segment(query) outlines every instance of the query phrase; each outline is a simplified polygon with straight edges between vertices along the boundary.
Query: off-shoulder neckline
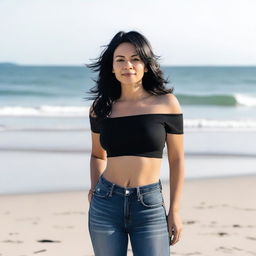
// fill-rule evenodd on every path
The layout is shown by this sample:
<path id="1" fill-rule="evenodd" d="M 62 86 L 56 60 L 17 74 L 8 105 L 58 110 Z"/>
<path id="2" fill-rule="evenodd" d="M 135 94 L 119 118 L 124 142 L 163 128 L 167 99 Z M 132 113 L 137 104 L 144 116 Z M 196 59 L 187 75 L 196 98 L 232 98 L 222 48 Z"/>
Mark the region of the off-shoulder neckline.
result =
<path id="1" fill-rule="evenodd" d="M 144 114 L 128 115 L 124 116 L 112 117 L 107 117 L 104 119 L 117 119 L 121 118 L 136 117 L 144 116 L 155 115 L 165 115 L 170 116 L 168 115 L 172 116 L 170 115 L 176 116 L 183 115 L 183 113 L 146 113 Z M 98 117 L 91 116 L 91 117 L 96 118 Z"/>

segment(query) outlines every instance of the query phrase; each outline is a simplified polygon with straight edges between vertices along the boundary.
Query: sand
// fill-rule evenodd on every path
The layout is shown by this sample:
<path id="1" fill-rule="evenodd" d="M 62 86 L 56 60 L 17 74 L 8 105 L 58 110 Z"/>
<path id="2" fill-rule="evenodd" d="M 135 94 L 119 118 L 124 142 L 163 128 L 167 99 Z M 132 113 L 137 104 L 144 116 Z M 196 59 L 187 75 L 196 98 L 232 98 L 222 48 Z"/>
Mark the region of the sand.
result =
<path id="1" fill-rule="evenodd" d="M 186 180 L 182 197 L 181 214 L 183 221 L 183 230 L 181 240 L 171 248 L 171 255 L 183 256 L 196 255 L 210 256 L 233 255 L 245 256 L 256 255 L 256 176 L 239 176 L 237 177 L 214 178 Z M 85 256 L 94 255 L 88 231 L 87 220 L 88 206 L 87 191 L 73 191 L 71 192 L 45 193 L 14 195 L 6 195 L 0 196 L 0 256 L 29 256 L 33 255 L 52 256 Z M 166 207 L 169 208 L 169 189 L 168 184 L 163 184 L 163 188 Z M 128 255 L 132 255 L 130 244 Z"/>

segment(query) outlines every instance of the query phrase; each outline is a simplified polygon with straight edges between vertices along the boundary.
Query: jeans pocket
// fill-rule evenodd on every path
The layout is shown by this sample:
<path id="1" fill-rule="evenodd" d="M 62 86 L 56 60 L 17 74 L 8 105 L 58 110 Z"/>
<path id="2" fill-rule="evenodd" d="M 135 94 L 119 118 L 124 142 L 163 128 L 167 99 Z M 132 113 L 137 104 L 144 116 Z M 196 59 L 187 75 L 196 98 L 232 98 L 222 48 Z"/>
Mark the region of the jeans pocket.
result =
<path id="1" fill-rule="evenodd" d="M 109 189 L 101 183 L 98 183 L 95 188 L 95 190 L 93 194 L 93 198 L 95 196 L 101 198 L 107 198 L 109 194 Z"/>
<path id="2" fill-rule="evenodd" d="M 144 193 L 145 194 L 141 194 L 140 199 L 141 202 L 143 206 L 150 208 L 158 207 L 162 205 L 163 205 L 164 201 L 163 200 L 163 196 L 161 191 L 159 190 L 161 189 L 156 189 L 156 190 Z"/>

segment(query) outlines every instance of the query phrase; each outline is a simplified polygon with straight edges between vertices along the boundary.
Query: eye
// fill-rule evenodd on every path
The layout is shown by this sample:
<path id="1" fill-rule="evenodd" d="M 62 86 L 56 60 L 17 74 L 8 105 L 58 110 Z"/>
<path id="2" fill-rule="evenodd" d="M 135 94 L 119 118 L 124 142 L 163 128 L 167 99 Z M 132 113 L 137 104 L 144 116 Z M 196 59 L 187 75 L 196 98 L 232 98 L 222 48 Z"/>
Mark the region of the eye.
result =
<path id="1" fill-rule="evenodd" d="M 116 62 L 122 62 L 124 60 L 122 59 L 117 59 Z"/>
<path id="2" fill-rule="evenodd" d="M 136 58 L 132 60 L 136 61 L 140 61 L 140 59 L 138 58 Z"/>

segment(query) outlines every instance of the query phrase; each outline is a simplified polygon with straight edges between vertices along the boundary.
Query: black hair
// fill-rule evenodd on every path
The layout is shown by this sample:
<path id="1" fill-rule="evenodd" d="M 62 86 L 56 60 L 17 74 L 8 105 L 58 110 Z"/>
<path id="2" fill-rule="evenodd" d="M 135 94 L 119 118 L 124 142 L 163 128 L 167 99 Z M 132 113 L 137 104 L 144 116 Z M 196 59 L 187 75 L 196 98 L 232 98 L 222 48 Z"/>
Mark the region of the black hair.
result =
<path id="1" fill-rule="evenodd" d="M 169 89 L 164 86 L 168 83 L 168 80 L 164 79 L 163 74 L 158 63 L 159 56 L 157 56 L 153 53 L 152 48 L 148 40 L 143 35 L 136 31 L 128 31 L 130 32 L 119 31 L 101 53 L 94 63 L 85 65 L 95 72 L 99 72 L 96 84 L 88 93 L 96 94 L 92 97 L 86 98 L 89 100 L 93 100 L 93 102 L 90 114 L 94 113 L 94 115 L 100 118 L 103 118 L 107 116 L 111 113 L 113 100 L 114 101 L 121 97 L 121 87 L 120 83 L 116 78 L 114 73 L 112 73 L 113 65 L 113 57 L 115 49 L 122 43 L 127 42 L 133 44 L 138 54 L 144 63 L 148 71 L 144 73 L 142 80 L 142 86 L 147 92 L 153 95 L 159 95 L 173 92 L 173 88 Z"/>

